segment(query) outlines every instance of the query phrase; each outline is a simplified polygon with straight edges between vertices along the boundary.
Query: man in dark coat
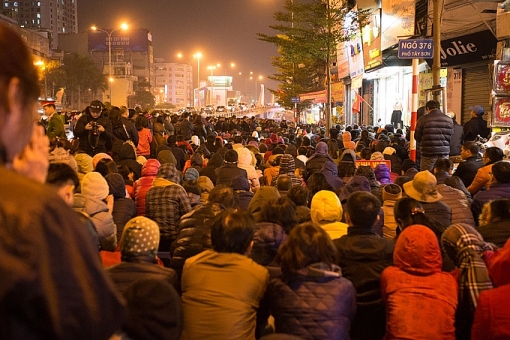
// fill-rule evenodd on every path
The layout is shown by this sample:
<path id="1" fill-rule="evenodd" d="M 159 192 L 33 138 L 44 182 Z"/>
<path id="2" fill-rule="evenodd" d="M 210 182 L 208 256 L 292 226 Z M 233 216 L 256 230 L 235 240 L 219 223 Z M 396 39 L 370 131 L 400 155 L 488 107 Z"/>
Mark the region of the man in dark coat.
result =
<path id="1" fill-rule="evenodd" d="M 461 179 L 464 184 L 466 188 L 470 186 L 478 170 L 484 165 L 481 158 L 479 154 L 479 147 L 475 142 L 469 141 L 463 144 L 461 151 L 461 156 L 464 161 L 459 164 L 455 172 L 455 176 L 457 176 Z"/>
<path id="2" fill-rule="evenodd" d="M 88 114 L 85 114 L 80 117 L 75 126 L 73 131 L 75 136 L 79 139 L 79 144 L 77 152 L 82 152 L 93 156 L 98 153 L 106 153 L 111 150 L 114 134 L 113 136 L 111 121 L 102 114 L 103 104 L 98 100 L 93 100 L 88 108 Z"/>
<path id="3" fill-rule="evenodd" d="M 225 153 L 224 161 L 224 165 L 223 165 L 215 170 L 216 180 L 215 185 L 221 185 L 232 186 L 232 179 L 240 175 L 248 178 L 246 170 L 242 169 L 237 166 L 238 160 L 238 153 L 234 150 L 230 150 Z"/>
<path id="4" fill-rule="evenodd" d="M 440 111 L 440 103 L 434 100 L 431 100 L 426 103 L 427 114 L 423 116 L 417 121 L 415 137 L 417 142 L 420 143 L 420 156 L 421 154 L 420 167 L 421 171 L 428 170 L 432 172 L 435 163 L 438 158 L 449 158 L 451 137 L 453 133 L 453 120 Z"/>
<path id="5" fill-rule="evenodd" d="M 464 141 L 474 141 L 479 135 L 483 138 L 487 138 L 489 134 L 490 130 L 487 126 L 487 122 L 482 118 L 484 114 L 484 108 L 479 105 L 475 105 L 474 107 L 470 107 L 471 113 L 471 119 L 464 124 Z"/>
<path id="6" fill-rule="evenodd" d="M 372 227 L 377 222 L 381 205 L 378 199 L 370 193 L 358 191 L 351 194 L 347 200 L 345 218 L 349 226 L 347 234 L 333 241 L 339 252 L 339 265 L 342 269 L 342 274 L 355 285 L 357 297 L 357 311 L 351 327 L 351 339 L 382 339 L 385 333 L 386 321 L 385 306 L 381 296 L 380 275 L 385 268 L 393 264 L 393 256 L 394 242 L 377 235 Z"/>

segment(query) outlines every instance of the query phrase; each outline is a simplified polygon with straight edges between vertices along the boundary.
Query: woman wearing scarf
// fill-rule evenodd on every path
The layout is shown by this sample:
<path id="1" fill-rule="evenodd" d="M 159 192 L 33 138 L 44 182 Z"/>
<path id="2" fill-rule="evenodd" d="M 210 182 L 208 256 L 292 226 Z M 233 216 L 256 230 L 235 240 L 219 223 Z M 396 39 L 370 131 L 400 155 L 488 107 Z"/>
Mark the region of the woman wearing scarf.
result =
<path id="1" fill-rule="evenodd" d="M 454 224 L 447 228 L 443 233 L 441 240 L 441 244 L 444 251 L 454 262 L 458 270 L 459 296 L 458 306 L 456 316 L 456 335 L 457 339 L 470 339 L 471 328 L 474 312 L 477 306 L 478 295 L 483 291 L 494 287 L 492 283 L 483 257 L 489 257 L 496 248 L 493 244 L 484 242 L 482 236 L 472 227 L 466 224 Z"/>

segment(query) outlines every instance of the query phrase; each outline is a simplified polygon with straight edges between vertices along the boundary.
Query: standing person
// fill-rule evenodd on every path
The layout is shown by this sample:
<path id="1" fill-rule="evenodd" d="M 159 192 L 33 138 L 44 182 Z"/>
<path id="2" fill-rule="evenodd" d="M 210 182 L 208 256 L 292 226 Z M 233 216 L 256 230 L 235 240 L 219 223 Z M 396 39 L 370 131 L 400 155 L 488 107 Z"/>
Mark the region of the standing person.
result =
<path id="1" fill-rule="evenodd" d="M 129 136 L 135 147 L 137 147 L 139 139 L 136 127 L 131 119 L 130 120 L 129 113 L 130 115 L 129 110 L 126 106 L 121 106 L 120 108 L 121 116 L 121 120 Z"/>
<path id="2" fill-rule="evenodd" d="M 482 118 L 484 114 L 484 108 L 480 105 L 476 105 L 468 108 L 471 110 L 471 119 L 465 123 L 463 127 L 464 137 L 464 142 L 469 141 L 475 141 L 479 135 L 481 138 L 487 138 L 491 130 L 487 126 L 487 122 Z"/>
<path id="3" fill-rule="evenodd" d="M 32 56 L 18 34 L 0 23 L 0 92 L 0 191 L 2 195 L 0 202 L 0 278 L 0 312 L 1 316 L 0 339 L 107 339 L 122 325 L 124 310 L 120 297 L 115 293 L 113 286 L 101 267 L 97 254 L 90 238 L 76 214 L 54 191 L 32 179 L 12 170 L 20 162 L 44 161 L 39 157 L 35 160 L 30 158 L 40 151 L 48 148 L 48 140 L 36 125 L 39 90 L 37 71 L 34 66 Z M 47 171 L 48 159 L 45 163 Z"/>
<path id="4" fill-rule="evenodd" d="M 453 132 L 450 144 L 450 156 L 457 156 L 461 154 L 461 149 L 464 138 L 463 126 L 457 123 L 456 118 L 456 114 L 452 112 L 448 112 L 448 116 L 452 119 L 454 125 L 453 126 Z"/>
<path id="5" fill-rule="evenodd" d="M 426 108 L 427 114 L 423 116 L 417 121 L 415 137 L 417 142 L 420 143 L 420 156 L 421 154 L 420 167 L 421 171 L 428 170 L 432 172 L 435 163 L 438 158 L 448 158 L 450 151 L 450 143 L 453 132 L 453 120 L 440 111 L 440 103 L 434 100 L 431 100 L 426 103 Z"/>
<path id="6" fill-rule="evenodd" d="M 55 104 L 52 102 L 48 102 L 43 105 L 43 109 L 44 113 L 48 118 L 47 135 L 50 140 L 56 137 L 63 139 L 67 139 L 64 126 L 63 117 L 60 117 L 58 113 L 55 109 Z"/>
<path id="7" fill-rule="evenodd" d="M 74 134 L 79 140 L 78 148 L 76 153 L 86 153 L 92 156 L 98 153 L 106 153 L 110 151 L 112 146 L 112 141 L 114 137 L 110 120 L 102 114 L 103 104 L 98 100 L 93 100 L 89 106 L 86 114 L 82 115 L 77 122 L 74 130 Z"/>
<path id="8" fill-rule="evenodd" d="M 311 223 L 306 223 L 296 227 L 290 232 L 288 240 L 279 248 L 276 260 L 281 266 L 283 277 L 271 280 L 268 290 L 268 296 L 271 312 L 275 319 L 275 332 L 280 333 L 291 334 L 303 339 L 349 339 L 349 328 L 355 314 L 356 306 L 356 291 L 351 282 L 342 276 L 342 271 L 337 264 L 338 252 L 327 233 L 321 228 Z"/>
<path id="9" fill-rule="evenodd" d="M 255 226 L 255 222 L 249 212 L 229 209 L 219 215 L 213 220 L 211 228 L 211 236 L 212 248 L 204 251 L 186 260 L 184 265 L 181 283 L 184 320 L 184 327 L 181 339 L 224 339 L 238 340 L 255 339 L 256 329 L 257 312 L 267 287 L 269 276 L 268 270 L 247 257 L 252 249 Z"/>
<path id="10" fill-rule="evenodd" d="M 153 140 L 153 136 L 149 128 L 149 123 L 148 118 L 142 115 L 139 115 L 136 120 L 136 126 L 138 134 L 139 142 L 138 140 L 138 145 L 136 150 L 137 156 L 143 156 L 147 158 L 151 157 L 151 144 Z"/>

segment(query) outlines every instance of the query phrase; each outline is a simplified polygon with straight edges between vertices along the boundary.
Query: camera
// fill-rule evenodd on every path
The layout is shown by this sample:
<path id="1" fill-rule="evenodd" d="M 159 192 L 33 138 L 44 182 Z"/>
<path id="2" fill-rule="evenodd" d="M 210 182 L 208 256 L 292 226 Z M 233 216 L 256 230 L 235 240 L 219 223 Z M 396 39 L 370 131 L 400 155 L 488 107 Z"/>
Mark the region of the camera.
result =
<path id="1" fill-rule="evenodd" d="M 92 133 L 95 135 L 99 134 L 99 126 L 97 122 L 93 121 L 91 121 L 90 124 L 92 128 Z"/>

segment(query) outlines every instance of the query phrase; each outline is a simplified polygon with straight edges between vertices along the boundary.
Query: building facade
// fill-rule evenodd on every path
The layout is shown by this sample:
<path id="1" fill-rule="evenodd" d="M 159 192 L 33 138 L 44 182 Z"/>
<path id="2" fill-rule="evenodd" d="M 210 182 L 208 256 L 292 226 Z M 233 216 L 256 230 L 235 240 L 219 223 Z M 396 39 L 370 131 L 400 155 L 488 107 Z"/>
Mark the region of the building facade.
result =
<path id="1" fill-rule="evenodd" d="M 193 101 L 193 74 L 191 65 L 178 63 L 168 63 L 163 60 L 165 59 L 156 58 L 154 65 L 155 85 L 152 90 L 153 95 L 156 97 L 156 103 L 167 103 L 172 104 L 179 108 L 182 107 L 190 106 Z"/>
<path id="2" fill-rule="evenodd" d="M 11 18 L 17 21 L 19 26 L 23 28 L 33 29 L 41 32 L 45 32 L 49 40 L 51 49 L 56 49 L 58 45 L 58 33 L 78 33 L 77 0 L 4 0 L 2 3 L 2 14 Z"/>

